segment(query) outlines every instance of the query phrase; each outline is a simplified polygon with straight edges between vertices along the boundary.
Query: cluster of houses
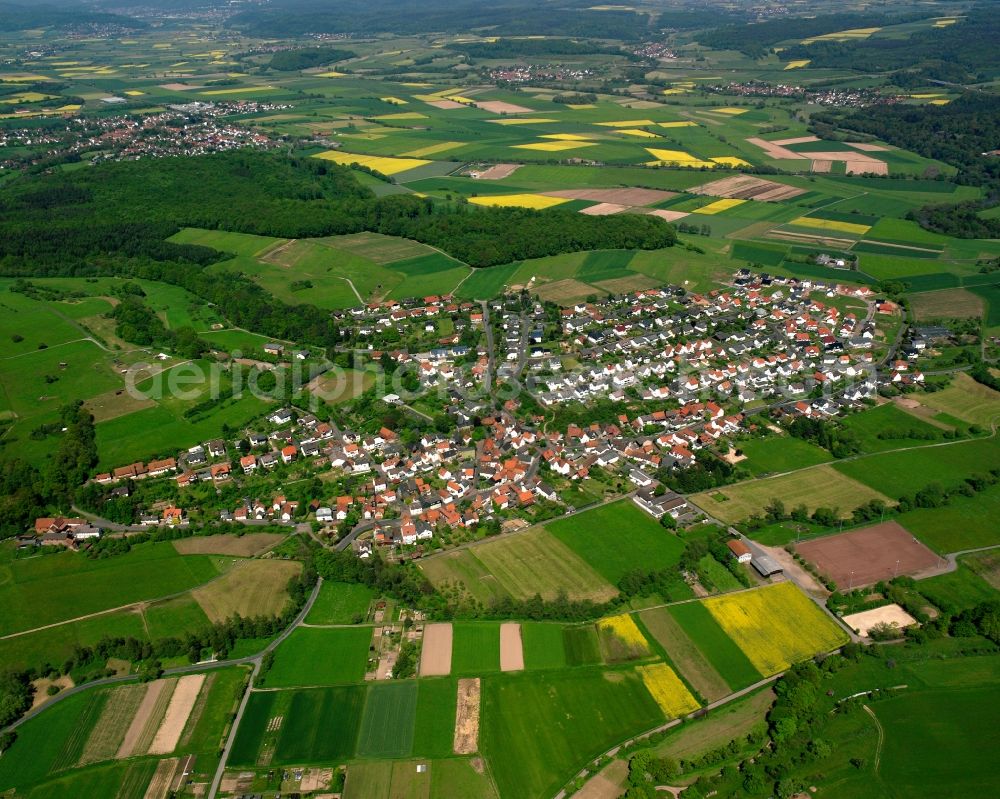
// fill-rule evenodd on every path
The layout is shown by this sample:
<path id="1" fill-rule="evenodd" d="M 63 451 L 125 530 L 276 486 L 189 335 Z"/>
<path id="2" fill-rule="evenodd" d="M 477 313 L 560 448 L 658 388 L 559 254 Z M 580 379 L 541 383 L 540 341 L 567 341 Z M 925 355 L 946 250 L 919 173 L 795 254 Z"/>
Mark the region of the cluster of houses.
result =
<path id="1" fill-rule="evenodd" d="M 495 408 L 481 398 L 475 406 L 456 391 L 439 393 L 455 427 L 448 433 L 428 431 L 415 440 L 386 427 L 366 434 L 343 428 L 291 406 L 270 412 L 265 431 L 242 433 L 238 442 L 215 439 L 159 460 L 129 464 L 94 477 L 96 483 L 126 485 L 129 481 L 171 476 L 181 488 L 200 482 L 222 483 L 302 460 L 318 471 L 331 469 L 350 493 L 315 500 L 304 509 L 278 495 L 269 501 L 245 499 L 241 505 L 218 510 L 220 520 L 236 523 L 312 519 L 343 531 L 372 532 L 354 543 L 359 556 L 367 556 L 375 545 L 418 545 L 445 529 L 473 528 L 487 520 L 530 518 L 536 505 L 562 502 L 561 494 L 599 470 L 627 479 L 634 503 L 656 518 L 688 519 L 696 513 L 683 498 L 664 488 L 655 476 L 692 466 L 700 449 L 729 450 L 724 441 L 745 428 L 744 405 L 764 398 L 779 412 L 794 415 L 833 415 L 875 394 L 880 381 L 919 381 L 922 377 L 910 358 L 890 360 L 888 376 L 875 374 L 876 352 L 888 344 L 879 339 L 875 320 L 899 311 L 866 288 L 854 289 L 807 280 L 768 277 L 741 270 L 730 287 L 699 295 L 661 288 L 566 308 L 561 314 L 561 357 L 541 347 L 547 311 L 538 304 L 491 302 L 501 334 L 497 356 L 515 374 L 523 367 L 541 405 L 600 398 L 623 401 L 622 410 L 612 421 L 550 429 L 512 398 Z M 416 362 L 425 389 L 449 380 L 461 385 L 470 378 L 469 370 L 447 368 L 458 358 L 472 366 L 471 380 L 488 356 L 450 342 L 425 353 L 391 352 L 395 362 Z M 379 303 L 380 319 L 421 307 L 426 314 L 453 306 L 449 298 L 429 297 L 415 303 Z M 187 523 L 185 512 L 171 506 L 141 519 L 143 526 Z M 562 365 L 565 355 L 587 365 L 571 375 Z M 73 535 L 66 527 L 43 531 L 40 535 Z"/>

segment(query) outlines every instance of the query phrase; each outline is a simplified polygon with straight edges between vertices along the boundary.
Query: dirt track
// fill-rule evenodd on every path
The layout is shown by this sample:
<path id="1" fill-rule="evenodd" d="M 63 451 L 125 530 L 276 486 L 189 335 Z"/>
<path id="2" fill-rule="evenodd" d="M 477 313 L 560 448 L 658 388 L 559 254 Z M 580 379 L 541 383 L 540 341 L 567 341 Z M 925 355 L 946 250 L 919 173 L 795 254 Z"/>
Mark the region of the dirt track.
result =
<path id="1" fill-rule="evenodd" d="M 478 751 L 478 741 L 480 706 L 480 690 L 481 686 L 479 678 L 463 678 L 458 681 L 456 720 L 454 738 L 454 754 L 471 754 Z"/>

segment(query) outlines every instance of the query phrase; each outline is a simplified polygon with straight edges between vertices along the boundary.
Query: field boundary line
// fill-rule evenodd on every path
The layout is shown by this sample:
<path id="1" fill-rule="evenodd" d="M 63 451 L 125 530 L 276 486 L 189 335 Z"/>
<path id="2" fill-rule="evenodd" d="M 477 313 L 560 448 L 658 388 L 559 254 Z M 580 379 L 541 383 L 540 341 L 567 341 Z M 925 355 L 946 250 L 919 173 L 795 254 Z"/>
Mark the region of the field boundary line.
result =
<path id="1" fill-rule="evenodd" d="M 880 759 L 885 737 L 884 730 L 877 716 L 869 706 L 866 704 L 863 706 L 865 711 L 873 720 L 876 726 L 878 734 L 878 738 L 874 760 L 873 769 L 877 776 L 880 763 Z"/>

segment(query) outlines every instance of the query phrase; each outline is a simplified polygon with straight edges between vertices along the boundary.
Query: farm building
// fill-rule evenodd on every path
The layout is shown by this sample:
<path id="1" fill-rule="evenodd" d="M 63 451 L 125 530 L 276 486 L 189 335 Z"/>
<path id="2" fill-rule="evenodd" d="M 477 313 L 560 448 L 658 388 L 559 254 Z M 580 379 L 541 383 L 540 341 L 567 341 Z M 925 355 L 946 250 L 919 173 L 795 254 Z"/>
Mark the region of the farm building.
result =
<path id="1" fill-rule="evenodd" d="M 768 577 L 782 573 L 782 568 L 774 559 L 767 555 L 760 554 L 752 559 L 751 563 L 761 576 Z"/>
<path id="2" fill-rule="evenodd" d="M 750 562 L 752 559 L 752 552 L 742 541 L 733 539 L 726 543 L 733 557 L 740 563 Z"/>

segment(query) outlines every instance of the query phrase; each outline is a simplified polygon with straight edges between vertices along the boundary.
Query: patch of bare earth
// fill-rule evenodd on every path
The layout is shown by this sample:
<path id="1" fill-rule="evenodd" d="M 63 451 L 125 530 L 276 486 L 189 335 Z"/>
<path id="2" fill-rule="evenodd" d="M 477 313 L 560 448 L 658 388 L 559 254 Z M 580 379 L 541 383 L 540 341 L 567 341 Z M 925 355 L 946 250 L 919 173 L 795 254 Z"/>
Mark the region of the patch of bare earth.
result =
<path id="1" fill-rule="evenodd" d="M 516 171 L 522 165 L 518 164 L 497 164 L 481 172 L 475 174 L 476 178 L 482 180 L 499 180 L 508 177 Z"/>
<path id="2" fill-rule="evenodd" d="M 428 624 L 424 629 L 421 652 L 420 671 L 420 676 L 446 676 L 450 674 L 451 668 L 453 637 L 453 629 L 451 623 L 439 623 L 435 624 Z"/>
<path id="3" fill-rule="evenodd" d="M 167 689 L 169 680 L 157 680 L 147 685 L 145 694 L 120 745 L 117 755 L 119 759 L 129 757 L 133 755 L 147 725 L 152 717 L 162 695 Z"/>
<path id="4" fill-rule="evenodd" d="M 328 788 L 332 779 L 333 771 L 330 767 L 320 769 L 306 769 L 303 773 L 299 788 L 303 792 L 309 792 Z"/>
<path id="5" fill-rule="evenodd" d="M 628 776 L 628 764 L 625 760 L 616 759 L 588 780 L 580 791 L 573 795 L 577 799 L 617 799 L 621 794 Z"/>
<path id="6" fill-rule="evenodd" d="M 473 754 L 478 750 L 478 741 L 480 706 L 480 695 L 481 683 L 479 678 L 463 678 L 458 681 L 456 719 L 453 748 L 456 755 Z"/>
<path id="7" fill-rule="evenodd" d="M 34 710 L 54 698 L 48 695 L 48 688 L 53 685 L 58 686 L 61 692 L 75 686 L 72 678 L 68 675 L 64 675 L 56 679 L 40 678 L 33 681 L 32 684 L 35 690 L 32 703 L 31 710 Z"/>
<path id="8" fill-rule="evenodd" d="M 882 624 L 894 624 L 901 629 L 917 624 L 915 619 L 897 604 L 888 605 L 842 617 L 845 623 L 861 635 L 866 636 L 873 627 Z"/>
<path id="9" fill-rule="evenodd" d="M 505 672 L 512 671 L 520 671 L 524 669 L 524 659 L 520 624 L 515 622 L 504 622 L 500 628 L 500 659 L 501 671 Z"/>
<path id="10" fill-rule="evenodd" d="M 690 215 L 690 212 L 682 212 L 665 209 L 656 209 L 648 211 L 648 215 L 656 216 L 669 222 L 677 221 Z"/>
<path id="11" fill-rule="evenodd" d="M 580 213 L 590 216 L 602 216 L 615 214 L 627 210 L 629 206 L 620 205 L 612 203 L 601 203 L 580 210 Z"/>
<path id="12" fill-rule="evenodd" d="M 148 750 L 148 754 L 168 754 L 174 751 L 198 697 L 205 679 L 205 674 L 186 675 L 180 678 L 169 703 L 167 710 Z"/>
<path id="13" fill-rule="evenodd" d="M 533 113 L 533 109 L 531 109 L 502 101 L 482 101 L 474 104 L 478 108 L 492 113 L 501 114 L 514 114 Z"/>

